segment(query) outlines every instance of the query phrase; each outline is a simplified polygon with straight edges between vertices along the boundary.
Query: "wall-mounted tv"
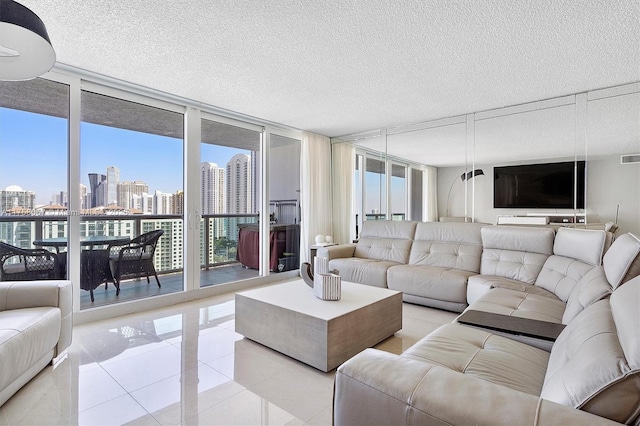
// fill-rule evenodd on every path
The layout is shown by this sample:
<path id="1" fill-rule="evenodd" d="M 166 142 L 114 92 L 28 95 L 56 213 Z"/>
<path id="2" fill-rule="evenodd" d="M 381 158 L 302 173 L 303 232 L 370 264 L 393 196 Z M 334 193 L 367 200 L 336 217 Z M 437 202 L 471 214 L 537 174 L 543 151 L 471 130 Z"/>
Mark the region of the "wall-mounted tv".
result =
<path id="1" fill-rule="evenodd" d="M 585 199 L 585 161 L 565 162 L 494 167 L 494 208 L 537 208 L 560 209 L 584 209 Z"/>

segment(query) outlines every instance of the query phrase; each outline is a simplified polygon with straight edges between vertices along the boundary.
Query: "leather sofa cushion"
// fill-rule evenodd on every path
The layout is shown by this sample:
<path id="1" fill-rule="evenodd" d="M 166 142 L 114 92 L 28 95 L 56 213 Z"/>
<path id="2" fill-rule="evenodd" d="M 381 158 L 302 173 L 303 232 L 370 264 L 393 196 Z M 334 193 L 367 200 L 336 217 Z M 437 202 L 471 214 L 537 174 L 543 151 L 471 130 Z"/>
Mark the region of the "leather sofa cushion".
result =
<path id="1" fill-rule="evenodd" d="M 640 277 L 630 281 L 614 291 L 610 298 L 601 300 L 587 307 L 571 321 L 556 340 L 551 353 L 542 391 L 540 397 L 563 404 L 623 423 L 631 422 L 640 411 L 640 331 L 640 315 L 638 315 L 638 303 L 640 299 Z"/>
<path id="2" fill-rule="evenodd" d="M 401 265 L 390 267 L 387 273 L 387 284 L 390 289 L 401 291 L 405 294 L 414 295 L 444 301 L 466 304 L 466 296 L 467 278 L 474 273 L 471 272 L 435 266 Z"/>
<path id="3" fill-rule="evenodd" d="M 578 283 L 573 290 L 567 302 L 565 310 L 562 319 L 562 324 L 568 324 L 579 313 L 585 308 L 611 294 L 612 289 L 606 278 L 603 266 L 598 266 L 589 271 Z"/>
<path id="4" fill-rule="evenodd" d="M 609 249 L 605 254 L 603 260 L 603 264 L 607 278 L 614 289 L 621 284 L 631 279 L 640 274 L 640 240 L 632 234 L 628 233 L 620 236 L 614 241 Z"/>
<path id="5" fill-rule="evenodd" d="M 387 270 L 392 266 L 399 265 L 395 262 L 384 261 L 362 258 L 337 258 L 329 261 L 329 270 L 337 269 L 342 279 L 346 281 L 364 284 L 373 286 L 387 288 Z"/>
<path id="6" fill-rule="evenodd" d="M 482 251 L 482 243 L 480 231 L 482 224 L 468 223 L 421 222 L 417 224 L 415 239 L 411 249 L 409 264 L 435 266 L 457 269 L 478 273 L 480 269 L 480 262 Z"/>
<path id="7" fill-rule="evenodd" d="M 542 387 L 547 363 L 549 358 L 549 352 L 482 330 L 453 323 L 442 326 L 419 341 L 402 354 L 402 357 L 425 361 L 432 364 L 444 366 L 452 370 L 519 391 L 533 395 L 538 396 Z"/>
<path id="8" fill-rule="evenodd" d="M 560 299 L 566 302 L 571 294 L 578 281 L 586 274 L 596 266 L 572 258 L 556 255 L 552 255 L 546 260 L 535 281 L 535 285 L 545 289 L 554 294 Z"/>
<path id="9" fill-rule="evenodd" d="M 412 244 L 412 240 L 406 240 L 391 238 L 383 238 L 361 237 L 355 248 L 354 257 L 358 258 L 375 260 L 388 261 L 405 264 L 408 262 L 410 249 Z"/>
<path id="10" fill-rule="evenodd" d="M 521 281 L 494 275 L 476 275 L 469 277 L 467 285 L 467 300 L 470 305 L 486 294 L 495 288 L 502 288 L 535 294 L 553 299 L 557 299 L 557 296 L 550 292 L 544 289 Z"/>
<path id="11" fill-rule="evenodd" d="M 54 351 L 59 339 L 61 327 L 61 310 L 53 307 L 37 307 L 0 311 L 0 358 L 1 362 L 0 375 L 0 389 L 3 389 L 28 370 L 41 359 L 49 354 L 53 357 Z"/>
<path id="12" fill-rule="evenodd" d="M 547 256 L 553 254 L 553 248 L 555 233 L 553 229 L 547 228 L 535 228 L 503 226 L 494 225 L 492 226 L 485 226 L 481 228 L 482 243 L 484 248 L 517 251 L 543 254 Z"/>
<path id="13" fill-rule="evenodd" d="M 548 255 L 530 252 L 485 248 L 482 255 L 480 274 L 485 275 L 491 275 L 500 276 L 530 284 L 534 283 L 541 270 L 543 265 L 548 257 Z"/>
<path id="14" fill-rule="evenodd" d="M 412 221 L 380 221 L 370 220 L 364 222 L 358 243 L 356 245 L 354 257 L 361 258 L 394 262 L 406 264 L 409 259 L 409 255 L 415 232 L 416 222 Z"/>
<path id="15" fill-rule="evenodd" d="M 480 272 L 483 275 L 495 275 L 520 281 L 530 284 L 534 283 L 548 257 L 553 254 L 553 247 L 555 232 L 549 228 L 535 228 L 500 226 L 486 226 L 481 228 L 483 247 Z"/>
<path id="16" fill-rule="evenodd" d="M 432 241 L 414 241 L 411 250 L 408 264 L 414 265 L 436 266 L 467 271 L 476 274 L 480 272 L 480 262 L 482 250 L 482 246 L 474 246 L 455 243 Z"/>
<path id="17" fill-rule="evenodd" d="M 599 230 L 590 230 L 566 228 L 560 228 L 557 232 L 553 248 L 553 255 L 547 259 L 535 281 L 535 285 L 552 292 L 562 300 L 566 302 L 580 279 L 593 268 L 601 264 L 604 251 L 607 241 L 607 232 Z"/>
<path id="18" fill-rule="evenodd" d="M 411 240 L 414 238 L 417 222 L 413 221 L 401 221 L 379 220 L 368 220 L 363 223 L 361 232 L 360 233 L 360 238 L 365 238 L 369 237 L 378 238 L 386 238 Z"/>
<path id="19" fill-rule="evenodd" d="M 602 258 L 607 242 L 607 233 L 603 230 L 592 230 L 569 228 L 559 228 L 554 241 L 553 252 L 556 255 L 572 258 L 595 266 L 602 264 Z"/>
<path id="20" fill-rule="evenodd" d="M 503 288 L 495 288 L 470 305 L 466 310 L 477 310 L 518 317 L 526 318 L 555 323 L 561 323 L 562 317 L 565 310 L 565 303 L 557 299 L 552 299 L 549 297 Z"/>
<path id="21" fill-rule="evenodd" d="M 457 223 L 435 222 L 422 222 L 417 223 L 414 240 L 437 241 L 455 243 L 477 246 L 482 246 L 482 239 L 480 231 L 482 227 L 487 225 L 476 223 Z"/>

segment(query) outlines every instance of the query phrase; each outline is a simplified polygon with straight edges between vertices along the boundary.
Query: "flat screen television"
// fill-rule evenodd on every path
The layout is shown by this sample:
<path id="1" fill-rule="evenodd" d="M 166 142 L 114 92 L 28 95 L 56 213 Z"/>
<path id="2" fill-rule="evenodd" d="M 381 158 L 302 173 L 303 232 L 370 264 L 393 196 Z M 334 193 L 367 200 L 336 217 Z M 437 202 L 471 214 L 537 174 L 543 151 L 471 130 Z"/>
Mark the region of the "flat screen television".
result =
<path id="1" fill-rule="evenodd" d="M 585 193 L 585 161 L 571 162 L 565 162 L 494 167 L 494 208 L 517 208 L 584 209 Z"/>

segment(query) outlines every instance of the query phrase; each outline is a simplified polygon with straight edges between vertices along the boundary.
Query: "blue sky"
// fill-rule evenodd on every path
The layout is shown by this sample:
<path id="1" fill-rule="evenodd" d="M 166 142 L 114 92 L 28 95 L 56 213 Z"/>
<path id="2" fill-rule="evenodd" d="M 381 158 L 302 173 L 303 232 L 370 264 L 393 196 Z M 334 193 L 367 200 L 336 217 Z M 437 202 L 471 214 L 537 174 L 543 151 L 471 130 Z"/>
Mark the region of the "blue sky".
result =
<path id="1" fill-rule="evenodd" d="M 67 156 L 67 120 L 39 114 L 0 108 L 0 151 L 2 155 L 0 170 L 0 188 L 3 189 L 10 185 L 17 185 L 26 190 L 36 191 L 36 205 L 50 204 L 53 195 L 66 190 Z M 183 159 L 182 140 L 94 124 L 81 123 L 81 164 L 80 175 L 81 181 L 89 191 L 88 172 L 105 174 L 108 166 L 119 167 L 121 181 L 142 181 L 148 184 L 150 193 L 157 191 L 172 193 L 183 188 Z M 237 149 L 207 144 L 201 144 L 201 160 L 215 163 L 222 168 L 232 156 L 242 151 Z M 367 175 L 368 192 L 366 212 L 371 212 L 372 208 L 380 206 L 379 179 Z M 393 207 L 404 204 L 396 196 L 404 192 L 404 182 L 393 179 L 392 186 Z"/>
<path id="2" fill-rule="evenodd" d="M 66 190 L 67 156 L 67 120 L 43 115 L 8 109 L 0 107 L 0 151 L 2 155 L 0 170 L 0 188 L 3 189 L 12 184 L 36 192 L 36 204 L 49 204 L 53 194 Z M 148 184 L 150 192 L 159 191 L 170 193 L 183 188 L 183 157 L 182 140 L 87 123 L 81 123 L 81 183 L 89 188 L 88 173 L 105 173 L 108 165 L 120 168 L 120 181 L 142 181 Z M 232 148 L 203 144 L 201 150 L 202 160 L 216 163 L 223 168 L 229 159 L 238 152 L 247 152 Z"/>

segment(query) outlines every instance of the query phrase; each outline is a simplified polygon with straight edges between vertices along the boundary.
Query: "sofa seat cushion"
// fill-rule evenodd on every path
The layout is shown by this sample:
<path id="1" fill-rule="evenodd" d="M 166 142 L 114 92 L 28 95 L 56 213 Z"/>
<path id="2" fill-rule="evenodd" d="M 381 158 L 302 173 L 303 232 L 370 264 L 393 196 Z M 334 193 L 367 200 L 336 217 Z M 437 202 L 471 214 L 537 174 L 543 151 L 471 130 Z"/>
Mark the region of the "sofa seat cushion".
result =
<path id="1" fill-rule="evenodd" d="M 35 307 L 0 311 L 0 359 L 2 363 L 0 370 L 0 390 L 5 388 L 45 356 L 51 354 L 52 358 L 60 335 L 61 321 L 61 310 L 54 307 Z"/>
<path id="2" fill-rule="evenodd" d="M 395 262 L 361 258 L 337 258 L 329 261 L 329 270 L 337 269 L 342 279 L 346 281 L 386 288 L 387 286 L 387 271 L 389 268 L 399 264 Z"/>
<path id="3" fill-rule="evenodd" d="M 399 265 L 390 267 L 387 273 L 387 284 L 390 289 L 401 291 L 405 294 L 407 294 L 445 301 L 466 304 L 466 295 L 467 281 L 469 276 L 473 275 L 473 272 L 442 267 L 432 266 L 402 265 Z"/>
<path id="4" fill-rule="evenodd" d="M 482 330 L 453 323 L 441 327 L 423 338 L 402 354 L 402 357 L 419 360 L 446 367 L 452 370 L 532 395 L 538 396 L 541 390 L 549 357 L 549 352 Z"/>
<path id="5" fill-rule="evenodd" d="M 558 300 L 557 296 L 547 290 L 515 279 L 507 278 L 502 276 L 488 275 L 475 275 L 469 277 L 467 287 L 467 300 L 470 305 L 495 288 L 502 288 L 514 290 L 527 293 L 536 294 L 543 297 L 547 297 L 554 300 Z"/>
<path id="6" fill-rule="evenodd" d="M 495 288 L 472 304 L 467 309 L 494 313 L 555 323 L 561 323 L 566 306 L 565 302 L 545 296 L 503 288 Z"/>

